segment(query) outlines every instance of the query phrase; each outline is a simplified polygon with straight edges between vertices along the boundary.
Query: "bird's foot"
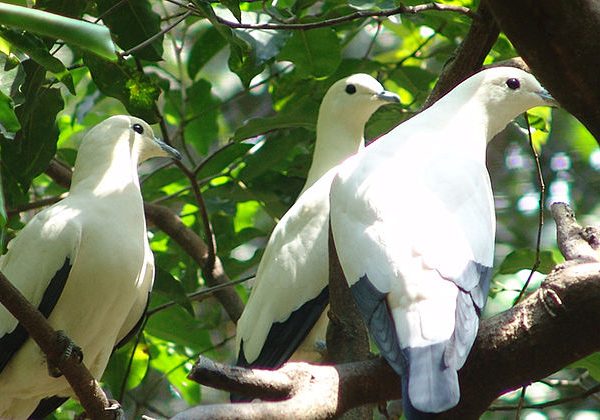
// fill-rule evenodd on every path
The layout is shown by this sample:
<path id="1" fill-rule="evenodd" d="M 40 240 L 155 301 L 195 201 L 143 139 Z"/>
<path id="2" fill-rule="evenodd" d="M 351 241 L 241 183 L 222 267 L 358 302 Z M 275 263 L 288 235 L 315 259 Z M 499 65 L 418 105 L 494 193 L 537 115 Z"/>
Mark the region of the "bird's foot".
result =
<path id="1" fill-rule="evenodd" d="M 317 352 L 321 358 L 325 358 L 327 355 L 327 349 L 326 342 L 323 340 L 316 340 L 314 343 L 314 348 L 315 352 Z"/>
<path id="2" fill-rule="evenodd" d="M 105 409 L 106 412 L 110 415 L 116 420 L 121 420 L 126 418 L 125 415 L 124 411 L 118 401 L 113 399 L 109 399 L 110 406 Z"/>
<path id="3" fill-rule="evenodd" d="M 83 361 L 83 354 L 82 349 L 78 346 L 66 335 L 64 331 L 58 330 L 56 336 L 58 344 L 63 347 L 62 353 L 60 357 L 61 361 L 65 361 L 71 358 L 75 358 L 79 364 Z M 48 369 L 49 375 L 56 378 L 62 376 L 62 373 L 58 367 L 54 363 L 48 362 Z"/>

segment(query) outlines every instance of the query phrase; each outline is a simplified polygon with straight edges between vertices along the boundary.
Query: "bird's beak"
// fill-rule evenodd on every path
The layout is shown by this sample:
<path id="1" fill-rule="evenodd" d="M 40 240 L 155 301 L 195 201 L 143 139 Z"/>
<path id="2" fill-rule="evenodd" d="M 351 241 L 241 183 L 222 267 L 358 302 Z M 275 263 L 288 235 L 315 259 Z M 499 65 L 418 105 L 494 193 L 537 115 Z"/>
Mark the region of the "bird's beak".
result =
<path id="1" fill-rule="evenodd" d="M 555 107 L 559 107 L 560 105 L 559 104 L 552 96 L 547 90 L 542 88 L 542 90 L 537 92 L 537 93 L 546 103 L 546 105 Z"/>
<path id="2" fill-rule="evenodd" d="M 178 151 L 164 142 L 156 138 L 155 137 L 155 141 L 162 150 L 167 153 L 167 155 L 177 160 L 181 160 L 182 156 L 179 151 Z"/>
<path id="3" fill-rule="evenodd" d="M 395 103 L 400 103 L 400 99 L 399 96 L 394 93 L 385 90 L 375 95 L 376 99 L 386 102 Z"/>

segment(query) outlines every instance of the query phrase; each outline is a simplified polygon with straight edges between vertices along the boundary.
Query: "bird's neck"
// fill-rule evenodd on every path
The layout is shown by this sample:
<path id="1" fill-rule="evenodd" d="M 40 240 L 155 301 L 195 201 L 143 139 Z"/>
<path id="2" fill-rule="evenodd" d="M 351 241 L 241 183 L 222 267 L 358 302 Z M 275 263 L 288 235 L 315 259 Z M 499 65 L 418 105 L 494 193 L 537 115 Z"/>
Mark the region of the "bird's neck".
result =
<path id="1" fill-rule="evenodd" d="M 139 194 L 140 188 L 137 170 L 138 157 L 134 156 L 126 137 L 111 143 L 99 144 L 82 144 L 79 150 L 73 173 L 70 194 L 91 194 L 95 197 L 101 197 L 133 191 Z"/>
<path id="2" fill-rule="evenodd" d="M 364 147 L 364 138 L 363 134 L 364 126 L 364 122 L 353 122 L 349 124 L 325 124 L 320 117 L 317 126 L 317 136 L 313 156 L 313 160 L 308 173 L 305 185 L 302 191 L 307 189 L 330 169 L 338 164 Z"/>
<path id="3" fill-rule="evenodd" d="M 481 162 L 485 162 L 486 150 L 488 142 L 499 132 L 506 126 L 503 118 L 496 115 L 490 116 L 487 109 L 476 101 L 471 101 L 463 102 L 451 100 L 444 101 L 443 98 L 439 102 L 433 105 L 431 110 L 437 115 L 445 115 L 445 121 L 440 121 L 440 125 L 445 133 L 459 133 L 458 137 L 451 140 L 452 147 L 459 148 L 461 153 L 471 155 L 473 159 Z M 440 136 L 442 141 L 450 140 L 444 136 Z"/>

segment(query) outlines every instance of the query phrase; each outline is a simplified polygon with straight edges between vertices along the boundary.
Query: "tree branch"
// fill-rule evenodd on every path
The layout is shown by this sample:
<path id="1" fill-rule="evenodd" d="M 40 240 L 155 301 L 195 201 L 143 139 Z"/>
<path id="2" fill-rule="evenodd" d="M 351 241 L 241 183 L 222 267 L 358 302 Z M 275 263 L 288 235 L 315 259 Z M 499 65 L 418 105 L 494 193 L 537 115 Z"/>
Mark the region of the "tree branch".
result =
<path id="1" fill-rule="evenodd" d="M 32 305 L 10 281 L 0 271 L 0 301 L 27 331 L 30 336 L 46 355 L 48 364 L 57 367 L 64 376 L 75 393 L 89 417 L 95 419 L 115 419 L 115 413 L 110 411 L 111 405 L 106 396 L 87 368 L 75 357 L 64 358 L 64 345 L 60 344 L 59 334 L 49 325 L 46 318 Z"/>
<path id="2" fill-rule="evenodd" d="M 597 70 L 600 65 L 600 52 L 598 45 L 600 22 L 600 4 L 594 0 L 575 0 L 567 2 L 556 0 L 550 0 L 543 3 L 533 0 L 487 0 L 490 8 L 500 26 L 540 81 L 569 112 L 583 122 L 600 143 L 600 89 L 600 74 Z"/>
<path id="3" fill-rule="evenodd" d="M 367 360 L 370 356 L 370 348 L 367 328 L 352 295 L 339 260 L 330 224 L 329 223 L 328 243 L 329 265 L 329 309 L 328 313 L 329 321 L 326 337 L 327 345 L 327 362 L 337 364 Z M 344 420 L 363 419 L 372 417 L 373 406 L 365 405 L 346 412 L 341 418 Z"/>
<path id="4" fill-rule="evenodd" d="M 499 29 L 491 13 L 487 4 L 487 0 L 483 0 L 480 4 L 477 13 L 479 19 L 474 20 L 467 34 L 462 42 L 456 50 L 451 60 L 447 63 L 439 77 L 438 81 L 424 104 L 424 108 L 428 107 L 451 90 L 457 85 L 481 69 L 485 58 L 493 46 L 499 34 Z"/>
<path id="5" fill-rule="evenodd" d="M 600 336 L 596 334 L 600 313 L 600 262 L 567 264 L 558 267 L 549 275 L 538 290 L 507 311 L 481 322 L 478 336 L 467 362 L 459 373 L 461 388 L 461 400 L 457 407 L 441 415 L 441 418 L 478 418 L 489 406 L 492 401 L 507 391 L 541 379 L 569 364 L 600 349 Z M 359 405 L 399 398 L 401 393 L 399 378 L 382 359 L 377 359 L 333 366 L 315 366 L 302 363 L 288 363 L 278 371 L 266 372 L 261 370 L 260 375 L 272 375 L 280 381 L 275 385 L 280 394 L 289 396 L 285 401 L 196 407 L 180 414 L 176 419 L 199 418 L 229 419 L 234 418 L 259 418 L 277 412 L 282 416 L 304 418 L 302 413 L 310 413 L 310 418 L 331 418 Z M 236 368 L 235 378 L 227 373 L 232 369 L 216 364 L 209 364 L 202 358 L 190 375 L 191 379 L 206 385 L 228 390 L 233 386 L 243 386 L 236 378 L 254 375 L 257 371 Z M 559 232 L 570 232 L 566 235 L 557 234 L 561 250 L 564 243 L 579 238 L 580 231 L 567 229 L 573 222 L 572 213 L 565 204 L 554 204 L 553 211 Z M 573 256 L 585 254 L 584 249 L 597 246 L 597 236 L 589 235 L 589 241 L 577 242 Z M 273 390 L 262 392 L 259 388 L 252 394 L 256 397 L 273 397 Z M 281 386 L 281 374 L 288 375 L 289 379 Z M 319 390 L 311 395 L 310 388 Z M 263 376 L 264 382 L 271 382 Z"/>
<path id="6" fill-rule="evenodd" d="M 466 7 L 433 2 L 431 3 L 422 4 L 411 6 L 401 5 L 393 9 L 381 10 L 367 10 L 359 11 L 346 15 L 330 19 L 307 23 L 284 23 L 248 24 L 229 21 L 215 15 L 215 19 L 219 23 L 234 29 L 278 30 L 306 30 L 332 26 L 349 22 L 355 20 L 373 17 L 387 17 L 400 14 L 416 14 L 428 11 L 450 12 L 462 14 L 472 19 L 476 20 L 479 16 L 470 9 Z M 169 2 L 193 11 L 199 16 L 204 17 L 204 13 L 191 3 L 186 3 L 176 0 L 168 0 Z"/>
<path id="7" fill-rule="evenodd" d="M 327 360 L 333 364 L 358 361 L 368 359 L 370 355 L 369 340 L 366 326 L 352 296 L 338 258 L 332 233 L 330 226 L 329 228 L 329 292 L 330 308 L 328 313 L 329 319 L 329 325 L 327 331 Z"/>
<path id="8" fill-rule="evenodd" d="M 148 224 L 152 224 L 162 230 L 181 246 L 184 251 L 199 265 L 203 273 L 204 278 L 209 286 L 222 285 L 231 282 L 224 271 L 220 259 L 216 256 L 211 270 L 206 270 L 209 252 L 207 244 L 193 231 L 184 224 L 176 213 L 164 206 L 144 202 L 144 208 Z M 241 315 L 244 306 L 242 301 L 234 289 L 230 289 L 215 291 L 215 295 L 220 301 L 231 320 L 235 323 Z M 66 188 L 70 187 L 71 170 L 53 159 L 45 172 L 56 182 Z"/>

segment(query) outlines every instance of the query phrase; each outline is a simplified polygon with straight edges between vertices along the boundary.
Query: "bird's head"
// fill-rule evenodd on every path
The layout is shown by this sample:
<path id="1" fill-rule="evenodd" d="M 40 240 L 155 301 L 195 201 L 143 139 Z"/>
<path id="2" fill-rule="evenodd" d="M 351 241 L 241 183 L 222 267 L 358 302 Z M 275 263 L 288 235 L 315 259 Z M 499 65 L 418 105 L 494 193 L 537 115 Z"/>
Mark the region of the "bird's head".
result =
<path id="1" fill-rule="evenodd" d="M 181 156 L 179 152 L 156 137 L 151 127 L 143 120 L 135 117 L 124 115 L 117 115 L 107 119 L 93 128 L 86 137 L 100 137 L 105 139 L 114 140 L 123 138 L 127 139 L 131 155 L 137 158 L 137 164 L 141 163 L 148 159 L 155 157 L 168 157 L 180 160 Z"/>
<path id="2" fill-rule="evenodd" d="M 506 107 L 512 109 L 514 114 L 516 115 L 536 106 L 557 106 L 558 104 L 545 88 L 544 89 L 534 76 L 530 73 L 515 67 L 492 67 L 481 72 L 473 77 L 480 79 L 480 86 L 477 92 L 483 92 L 483 99 L 491 106 L 495 108 Z"/>
<path id="3" fill-rule="evenodd" d="M 559 106 L 549 93 L 536 79 L 532 74 L 515 67 L 492 67 L 478 73 L 465 80 L 439 101 L 441 106 L 445 108 L 454 118 L 460 114 L 471 121 L 481 117 L 487 126 L 487 136 L 489 140 L 517 116 L 531 108 L 539 106 Z"/>
<path id="4" fill-rule="evenodd" d="M 368 74 L 358 73 L 340 80 L 333 84 L 328 90 L 322 101 L 319 112 L 319 118 L 320 122 L 330 121 L 330 123 L 343 124 L 359 124 L 364 125 L 375 111 L 382 105 L 392 103 L 400 103 L 399 97 L 395 94 L 385 90 L 383 86 L 375 79 Z"/>

